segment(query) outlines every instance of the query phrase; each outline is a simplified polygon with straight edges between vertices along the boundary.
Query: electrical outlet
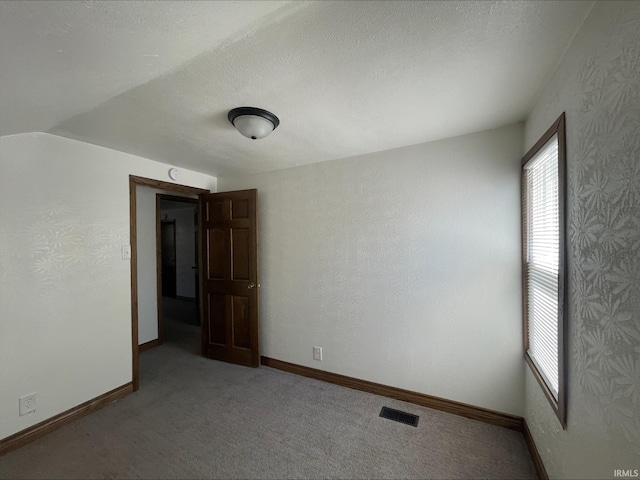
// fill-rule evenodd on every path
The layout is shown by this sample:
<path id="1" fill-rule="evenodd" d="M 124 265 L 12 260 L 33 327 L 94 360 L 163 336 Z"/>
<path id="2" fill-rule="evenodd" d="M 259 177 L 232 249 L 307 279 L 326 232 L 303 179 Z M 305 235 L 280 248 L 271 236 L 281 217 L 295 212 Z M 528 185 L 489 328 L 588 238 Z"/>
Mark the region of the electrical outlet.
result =
<path id="1" fill-rule="evenodd" d="M 322 361 L 322 347 L 313 346 L 313 356 L 314 360 L 321 361 Z"/>
<path id="2" fill-rule="evenodd" d="M 36 411 L 37 407 L 37 393 L 33 393 L 19 398 L 19 415 L 22 416 Z"/>

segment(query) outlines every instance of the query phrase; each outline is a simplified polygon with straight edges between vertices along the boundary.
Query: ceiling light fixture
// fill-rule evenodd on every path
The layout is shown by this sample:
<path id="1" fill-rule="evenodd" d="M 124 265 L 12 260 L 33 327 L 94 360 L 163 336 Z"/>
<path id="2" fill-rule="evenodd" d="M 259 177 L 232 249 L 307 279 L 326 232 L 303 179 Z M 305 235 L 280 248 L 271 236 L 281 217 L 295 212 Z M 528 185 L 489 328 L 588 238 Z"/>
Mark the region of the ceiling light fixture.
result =
<path id="1" fill-rule="evenodd" d="M 280 122 L 278 118 L 273 114 L 263 109 L 252 107 L 239 107 L 231 110 L 228 114 L 228 119 L 241 134 L 246 137 L 254 140 L 264 138 L 277 128 Z"/>

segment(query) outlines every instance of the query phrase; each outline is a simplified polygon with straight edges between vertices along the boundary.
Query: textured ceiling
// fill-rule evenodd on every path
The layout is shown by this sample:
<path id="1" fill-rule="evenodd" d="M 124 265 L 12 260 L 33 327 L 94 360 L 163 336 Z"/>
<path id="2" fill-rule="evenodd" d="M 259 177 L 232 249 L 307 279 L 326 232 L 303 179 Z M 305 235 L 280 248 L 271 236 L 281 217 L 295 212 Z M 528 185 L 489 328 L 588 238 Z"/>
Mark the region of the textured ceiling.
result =
<path id="1" fill-rule="evenodd" d="M 244 36 L 251 31 L 250 26 L 289 2 L 138 2 L 116 1 L 109 2 L 49 1 L 0 1 L 0 135 L 33 131 L 46 131 L 68 118 L 95 108 L 114 97 L 173 70 L 205 52 L 224 46 L 241 30 Z M 96 143 L 100 143 L 100 132 L 96 132 Z"/>
<path id="2" fill-rule="evenodd" d="M 590 9 L 593 2 L 397 2 L 330 2 L 0 2 L 0 135 L 30 131 L 46 131 L 218 176 L 266 171 L 378 151 L 493 128 L 523 120 Z M 280 127 L 268 138 L 254 142 L 238 134 L 225 118 L 229 109 L 244 105 L 266 108 L 280 117 Z"/>

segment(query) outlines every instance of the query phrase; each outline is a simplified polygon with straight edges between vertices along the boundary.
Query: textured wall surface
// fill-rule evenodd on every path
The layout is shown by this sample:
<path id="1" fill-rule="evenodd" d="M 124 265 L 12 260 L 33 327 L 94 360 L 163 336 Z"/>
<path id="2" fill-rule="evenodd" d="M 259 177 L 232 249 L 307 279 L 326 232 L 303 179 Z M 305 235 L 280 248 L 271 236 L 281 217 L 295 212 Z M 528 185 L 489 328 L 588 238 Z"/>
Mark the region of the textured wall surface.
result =
<path id="1" fill-rule="evenodd" d="M 604 2 L 596 4 L 526 123 L 526 149 L 534 143 L 563 110 L 567 115 L 569 315 L 568 428 L 564 432 L 530 371 L 526 377 L 526 418 L 550 476 L 554 478 L 613 478 L 615 469 L 640 469 L 640 2 Z"/>
<path id="2" fill-rule="evenodd" d="M 157 281 L 156 224 L 156 193 L 171 193 L 149 187 L 137 186 L 136 189 L 137 253 L 138 301 L 138 343 L 143 344 L 158 338 Z"/>
<path id="3" fill-rule="evenodd" d="M 523 379 L 520 272 L 519 161 L 522 147 L 523 125 L 341 160 L 251 176 L 219 179 L 220 190 L 259 188 L 261 294 L 261 353 L 269 357 L 515 414 L 523 414 Z M 312 361 L 313 345 L 324 347 L 324 362 Z"/>
<path id="4" fill-rule="evenodd" d="M 24 134 L 0 138 L 0 308 L 0 439 L 5 437 L 131 381 L 131 313 L 129 260 L 121 260 L 121 245 L 129 244 L 129 174 L 161 179 L 167 179 L 168 165 L 91 145 L 46 134 Z M 182 170 L 181 183 L 215 190 L 216 178 Z M 38 411 L 20 418 L 18 414 L 18 397 L 34 392 L 38 394 Z"/>

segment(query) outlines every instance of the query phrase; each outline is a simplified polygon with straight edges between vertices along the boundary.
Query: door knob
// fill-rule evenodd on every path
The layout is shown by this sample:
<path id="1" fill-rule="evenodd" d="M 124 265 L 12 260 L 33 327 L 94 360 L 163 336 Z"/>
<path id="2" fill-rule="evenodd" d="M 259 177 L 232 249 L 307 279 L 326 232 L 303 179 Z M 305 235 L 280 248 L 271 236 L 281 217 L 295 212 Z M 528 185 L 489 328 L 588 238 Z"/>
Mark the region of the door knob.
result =
<path id="1" fill-rule="evenodd" d="M 247 287 L 248 289 L 252 289 L 256 287 L 256 284 L 252 282 L 253 283 L 249 283 Z M 257 284 L 257 287 L 260 287 L 260 284 Z"/>

